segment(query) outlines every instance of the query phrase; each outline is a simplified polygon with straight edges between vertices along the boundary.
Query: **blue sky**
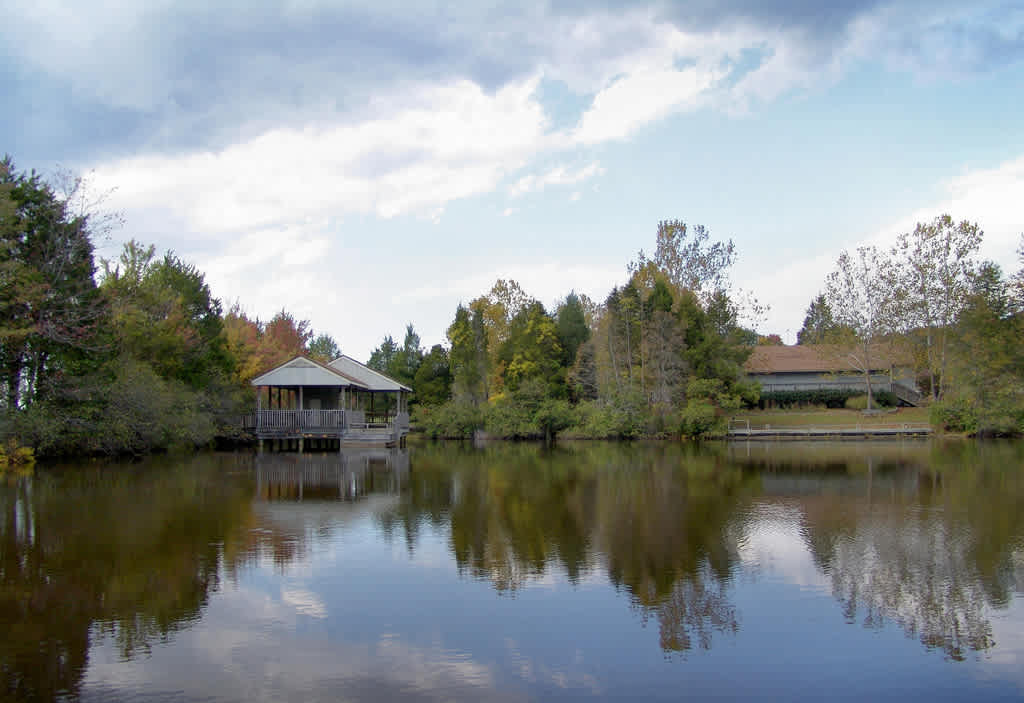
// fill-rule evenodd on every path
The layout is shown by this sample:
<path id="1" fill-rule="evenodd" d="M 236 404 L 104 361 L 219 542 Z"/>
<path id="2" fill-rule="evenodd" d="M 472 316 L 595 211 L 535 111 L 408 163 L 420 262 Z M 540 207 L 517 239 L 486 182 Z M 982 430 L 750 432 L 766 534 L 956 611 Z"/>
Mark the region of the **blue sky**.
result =
<path id="1" fill-rule="evenodd" d="M 126 225 L 98 246 L 100 256 L 115 258 L 124 239 L 135 238 L 176 252 L 204 270 L 216 295 L 265 320 L 283 307 L 335 337 L 345 352 L 364 360 L 385 334 L 399 335 L 411 320 L 427 345 L 442 341 L 457 304 L 486 292 L 497 278 L 512 278 L 549 307 L 572 289 L 602 300 L 640 249 L 652 250 L 658 220 L 679 219 L 709 227 L 713 237 L 734 239 L 740 256 L 733 283 L 771 306 L 757 326 L 793 342 L 806 308 L 841 250 L 869 242 L 887 245 L 900 233 L 943 212 L 979 223 L 987 234 L 982 254 L 1015 271 L 1015 249 L 1024 226 L 1024 7 L 1018 2 L 744 0 L 677 2 L 518 2 L 362 4 L 305 0 L 271 3 L 146 2 L 39 2 L 9 7 L 0 34 L 1 147 L 20 167 L 50 172 L 58 163 L 89 175 L 95 193 L 112 191 L 104 206 L 124 212 Z"/>

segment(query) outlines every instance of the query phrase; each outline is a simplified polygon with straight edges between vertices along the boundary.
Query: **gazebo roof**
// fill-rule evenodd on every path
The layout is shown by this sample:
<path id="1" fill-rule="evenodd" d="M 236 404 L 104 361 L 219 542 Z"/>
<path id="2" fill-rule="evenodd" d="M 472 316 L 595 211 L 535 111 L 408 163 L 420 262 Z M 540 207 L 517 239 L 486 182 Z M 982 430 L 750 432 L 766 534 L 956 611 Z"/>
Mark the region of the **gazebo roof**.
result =
<path id="1" fill-rule="evenodd" d="M 329 364 L 332 369 L 351 379 L 359 386 L 372 391 L 402 391 L 411 392 L 412 389 L 389 377 L 376 371 L 346 355 L 342 355 Z"/>
<path id="2" fill-rule="evenodd" d="M 337 370 L 302 356 L 298 356 L 252 380 L 251 385 L 256 386 L 307 386 L 350 387 L 365 389 L 364 385 Z"/>
<path id="3" fill-rule="evenodd" d="M 251 386 L 297 387 L 301 386 L 342 387 L 368 391 L 402 391 L 411 392 L 412 389 L 374 370 L 347 356 L 342 355 L 327 366 L 303 356 L 298 356 L 252 380 Z"/>

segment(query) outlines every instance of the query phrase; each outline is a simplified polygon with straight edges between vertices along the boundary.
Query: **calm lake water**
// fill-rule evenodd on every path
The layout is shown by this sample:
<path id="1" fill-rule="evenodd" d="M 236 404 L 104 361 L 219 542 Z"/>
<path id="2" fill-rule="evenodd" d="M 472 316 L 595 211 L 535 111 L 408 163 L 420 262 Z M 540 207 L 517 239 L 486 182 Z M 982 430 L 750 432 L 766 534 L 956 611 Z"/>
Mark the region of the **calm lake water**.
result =
<path id="1" fill-rule="evenodd" d="M 0 696 L 16 700 L 151 701 L 443 701 L 759 699 L 810 700 L 1021 700 L 1024 689 L 1024 443 L 713 444 L 698 448 L 671 443 L 577 443 L 547 449 L 533 444 L 439 445 L 341 454 L 219 454 L 38 469 L 32 477 L 0 477 Z"/>

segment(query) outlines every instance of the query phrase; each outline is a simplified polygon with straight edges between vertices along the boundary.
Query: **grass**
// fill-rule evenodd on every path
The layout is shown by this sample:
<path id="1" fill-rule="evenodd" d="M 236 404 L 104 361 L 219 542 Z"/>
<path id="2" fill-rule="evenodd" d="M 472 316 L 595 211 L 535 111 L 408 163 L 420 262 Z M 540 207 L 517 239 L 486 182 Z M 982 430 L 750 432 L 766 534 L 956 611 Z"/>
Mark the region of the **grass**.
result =
<path id="1" fill-rule="evenodd" d="M 893 412 L 883 412 L 878 415 L 865 415 L 859 411 L 844 409 L 804 409 L 789 410 L 758 410 L 738 412 L 734 417 L 734 421 L 749 421 L 751 428 L 760 428 L 767 424 L 773 427 L 795 427 L 835 425 L 840 426 L 885 426 L 908 423 L 929 423 L 929 408 L 901 408 Z"/>

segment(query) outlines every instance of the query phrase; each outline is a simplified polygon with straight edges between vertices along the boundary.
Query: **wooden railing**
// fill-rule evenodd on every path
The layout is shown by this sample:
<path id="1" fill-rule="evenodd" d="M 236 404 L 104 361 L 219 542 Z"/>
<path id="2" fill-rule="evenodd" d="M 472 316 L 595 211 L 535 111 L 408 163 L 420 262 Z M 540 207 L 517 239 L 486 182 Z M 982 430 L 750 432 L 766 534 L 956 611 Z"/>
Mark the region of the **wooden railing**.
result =
<path id="1" fill-rule="evenodd" d="M 343 435 L 348 429 L 384 429 L 400 431 L 409 431 L 409 413 L 394 414 L 347 410 L 307 410 L 261 410 L 245 415 L 242 420 L 243 429 L 257 434 L 274 435 L 290 435 L 305 432 Z"/>
<path id="2" fill-rule="evenodd" d="M 244 420 L 245 429 L 250 430 L 276 432 L 283 432 L 303 430 L 343 430 L 346 426 L 346 410 L 336 410 L 304 409 L 306 410 L 261 410 L 246 416 Z"/>

